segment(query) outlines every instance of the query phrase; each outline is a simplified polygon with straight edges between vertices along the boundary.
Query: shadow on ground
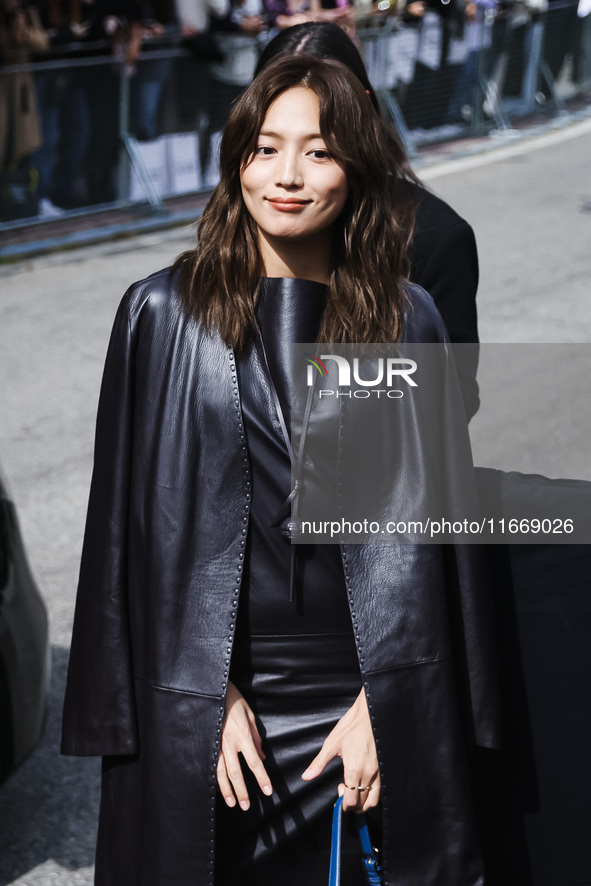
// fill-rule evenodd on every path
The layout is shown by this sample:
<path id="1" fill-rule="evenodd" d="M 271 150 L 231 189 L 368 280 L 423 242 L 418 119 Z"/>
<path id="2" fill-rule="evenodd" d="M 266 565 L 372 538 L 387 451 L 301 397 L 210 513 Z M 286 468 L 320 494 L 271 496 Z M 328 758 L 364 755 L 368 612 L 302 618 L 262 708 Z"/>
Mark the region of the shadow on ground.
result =
<path id="1" fill-rule="evenodd" d="M 100 761 L 96 758 L 75 758 L 59 756 L 62 707 L 69 650 L 55 645 L 52 649 L 52 677 L 48 717 L 44 738 L 34 753 L 0 790 L 0 886 L 7 886 L 33 869 L 51 859 L 64 868 L 73 871 L 93 865 L 100 786 Z"/>

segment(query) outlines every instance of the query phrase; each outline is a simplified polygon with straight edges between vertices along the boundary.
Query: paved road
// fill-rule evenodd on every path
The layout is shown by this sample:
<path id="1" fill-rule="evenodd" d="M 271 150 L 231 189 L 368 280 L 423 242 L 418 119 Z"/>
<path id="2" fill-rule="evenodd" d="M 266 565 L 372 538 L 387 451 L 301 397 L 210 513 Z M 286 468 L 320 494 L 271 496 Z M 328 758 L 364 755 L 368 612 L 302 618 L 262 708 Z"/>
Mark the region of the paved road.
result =
<path id="1" fill-rule="evenodd" d="M 577 127 L 540 138 L 531 145 L 518 143 L 486 156 L 471 158 L 427 171 L 430 186 L 470 221 L 476 231 L 481 265 L 481 282 L 478 294 L 480 331 L 482 342 L 479 378 L 483 407 L 470 425 L 475 463 L 553 477 L 564 476 L 591 479 L 591 461 L 588 455 L 588 441 L 591 437 L 591 406 L 588 383 L 591 367 L 591 316 L 591 121 Z M 543 343 L 558 343 L 546 348 Z"/>
<path id="2" fill-rule="evenodd" d="M 110 326 L 118 300 L 128 284 L 169 263 L 192 239 L 191 232 L 178 230 L 0 269 L 0 457 L 13 487 L 32 564 L 50 609 L 54 671 L 50 719 L 42 746 L 0 792 L 0 886 L 90 886 L 98 797 L 98 761 L 58 757 L 59 722 L 82 530 L 91 466 L 93 425 L 100 374 Z M 485 342 L 591 342 L 591 182 L 589 171 L 591 132 L 584 124 L 572 138 L 492 162 L 459 166 L 442 176 L 430 171 L 430 185 L 472 222 L 477 234 L 481 258 L 480 323 Z M 527 453 L 529 462 L 502 466 L 526 470 L 541 463 L 549 474 L 562 467 L 555 457 L 589 439 L 590 404 L 576 399 L 585 396 L 579 368 L 588 349 L 580 348 L 575 365 L 564 368 L 565 386 L 552 394 L 552 410 L 566 398 L 584 431 L 568 425 L 569 417 L 557 419 L 545 400 L 535 402 L 533 395 L 552 380 L 537 378 L 538 366 L 529 351 L 516 348 L 510 352 L 485 351 L 485 362 L 503 365 L 508 371 L 499 403 L 498 382 L 492 381 L 475 424 L 475 449 L 496 458 L 507 457 L 506 443 L 511 428 L 517 436 L 516 459 Z M 504 407 L 502 401 L 516 385 L 515 375 L 527 372 L 525 403 Z M 573 476 L 589 476 L 589 465 L 577 455 L 572 463 Z M 537 452 L 531 440 L 552 439 L 551 454 Z M 568 360 L 574 349 L 564 348 L 558 358 Z M 565 427 L 577 445 L 565 445 Z M 500 438 L 506 442 L 496 447 L 489 444 Z M 499 433 L 499 413 L 505 417 Z"/>

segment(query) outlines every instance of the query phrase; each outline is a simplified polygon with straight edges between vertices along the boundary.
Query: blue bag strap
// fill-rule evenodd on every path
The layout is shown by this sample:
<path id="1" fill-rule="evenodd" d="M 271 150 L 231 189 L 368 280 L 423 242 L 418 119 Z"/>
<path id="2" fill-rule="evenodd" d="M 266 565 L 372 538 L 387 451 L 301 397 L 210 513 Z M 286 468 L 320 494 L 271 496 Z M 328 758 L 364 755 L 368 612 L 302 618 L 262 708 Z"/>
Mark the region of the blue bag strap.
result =
<path id="1" fill-rule="evenodd" d="M 355 815 L 363 856 L 363 865 L 368 886 L 382 886 L 381 870 L 377 860 L 377 856 L 370 839 L 365 815 L 361 813 Z M 329 874 L 328 886 L 340 886 L 341 868 L 341 845 L 342 823 L 342 811 L 343 797 L 340 796 L 334 806 L 332 825 L 332 833 Z"/>
<path id="2" fill-rule="evenodd" d="M 337 800 L 334 806 L 332 825 L 332 833 L 330 859 L 328 886 L 340 886 L 341 864 L 341 844 L 342 822 L 342 811 L 343 797 L 341 796 Z"/>

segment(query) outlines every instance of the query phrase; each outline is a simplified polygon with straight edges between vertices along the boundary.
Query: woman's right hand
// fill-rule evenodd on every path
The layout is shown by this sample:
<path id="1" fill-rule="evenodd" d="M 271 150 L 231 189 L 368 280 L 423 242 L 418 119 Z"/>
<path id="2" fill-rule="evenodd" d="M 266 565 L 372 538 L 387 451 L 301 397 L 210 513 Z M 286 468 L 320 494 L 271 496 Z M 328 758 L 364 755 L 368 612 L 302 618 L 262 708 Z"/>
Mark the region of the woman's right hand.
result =
<path id="1" fill-rule="evenodd" d="M 255 777 L 261 789 L 266 796 L 272 793 L 271 782 L 262 761 L 266 758 L 262 748 L 262 741 L 257 728 L 253 712 L 243 696 L 233 683 L 228 682 L 225 711 L 221 741 L 221 748 L 217 768 L 217 776 L 218 786 L 228 806 L 233 807 L 238 802 L 241 808 L 245 811 L 250 807 L 250 802 L 238 754 L 242 754 L 243 758 Z"/>

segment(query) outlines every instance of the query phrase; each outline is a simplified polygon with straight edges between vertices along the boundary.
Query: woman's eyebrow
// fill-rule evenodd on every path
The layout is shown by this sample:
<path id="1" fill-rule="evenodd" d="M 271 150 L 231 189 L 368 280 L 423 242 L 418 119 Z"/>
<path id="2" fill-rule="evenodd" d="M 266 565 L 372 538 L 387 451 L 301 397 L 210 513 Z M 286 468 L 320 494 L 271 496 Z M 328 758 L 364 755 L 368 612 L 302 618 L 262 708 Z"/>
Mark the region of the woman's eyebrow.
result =
<path id="1" fill-rule="evenodd" d="M 266 130 L 261 130 L 258 137 L 270 138 L 275 138 L 281 140 L 285 139 L 285 135 L 283 135 L 274 131 Z M 318 132 L 312 133 L 302 136 L 302 140 L 307 141 L 317 139 L 321 139 L 324 137 Z"/>

